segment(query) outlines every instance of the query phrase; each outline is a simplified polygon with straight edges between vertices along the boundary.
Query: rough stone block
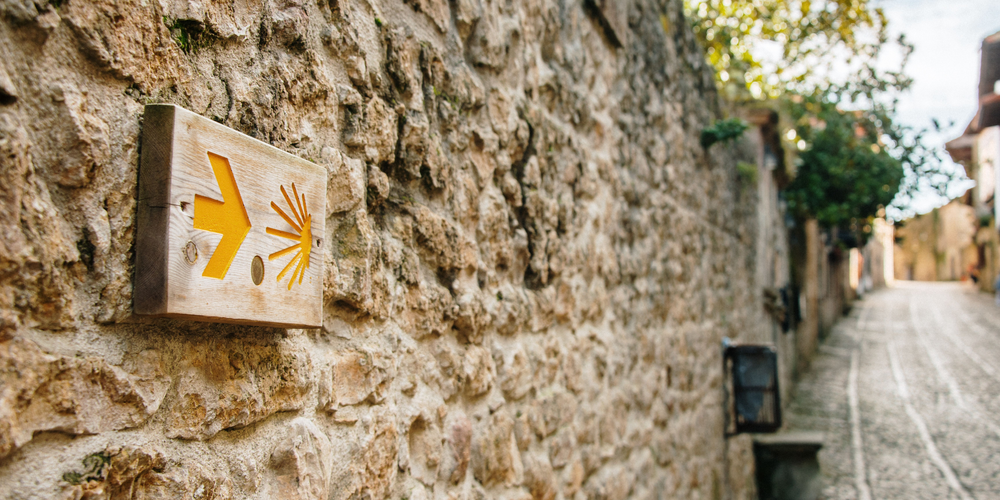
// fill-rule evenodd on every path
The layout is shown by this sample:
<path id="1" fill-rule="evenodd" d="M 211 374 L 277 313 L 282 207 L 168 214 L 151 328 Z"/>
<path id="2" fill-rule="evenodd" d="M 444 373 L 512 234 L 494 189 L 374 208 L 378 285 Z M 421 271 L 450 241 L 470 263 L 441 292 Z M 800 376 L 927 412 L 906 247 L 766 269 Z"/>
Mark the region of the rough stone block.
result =
<path id="1" fill-rule="evenodd" d="M 499 412 L 490 417 L 488 425 L 478 431 L 478 434 L 473 436 L 473 443 L 471 451 L 471 463 L 474 475 L 484 486 L 498 485 L 511 486 L 520 484 L 523 478 L 523 466 L 514 437 L 513 430 L 514 423 L 512 418 L 504 412 Z"/>
<path id="2" fill-rule="evenodd" d="M 393 359 L 375 351 L 348 351 L 333 355 L 330 369 L 331 379 L 321 396 L 327 410 L 335 410 L 340 406 L 359 404 L 371 398 L 375 403 L 383 400 L 396 373 L 396 367 Z"/>
<path id="3" fill-rule="evenodd" d="M 31 341 L 16 338 L 0 343 L 0 459 L 31 440 L 36 432 L 57 431 L 77 435 L 132 428 L 142 425 L 160 406 L 169 383 L 165 381 L 159 353 L 152 351 L 143 353 L 133 367 L 135 374 L 95 357 L 67 357 L 47 354 Z"/>
<path id="4" fill-rule="evenodd" d="M 187 463 L 184 467 L 169 459 L 157 447 L 143 448 L 129 447 L 110 448 L 84 458 L 83 464 L 87 470 L 82 473 L 70 470 L 62 477 L 70 485 L 65 498 L 93 500 L 116 500 L 122 498 L 196 498 L 209 500 L 231 498 L 233 494 L 233 482 L 220 471 L 195 463 Z"/>
<path id="5" fill-rule="evenodd" d="M 187 350 L 181 358 L 171 402 L 167 407 L 167 436 L 189 439 L 208 439 L 222 430 L 242 427 L 259 421 L 276 412 L 301 409 L 313 381 L 309 374 L 313 366 L 306 352 L 285 342 L 269 345 L 258 345 L 242 342 L 238 344 L 223 342 L 199 342 L 186 345 Z"/>
<path id="6" fill-rule="evenodd" d="M 290 423 L 285 437 L 275 447 L 271 454 L 269 467 L 273 476 L 270 485 L 272 498 L 300 500 L 326 500 L 329 496 L 329 484 L 333 457 L 330 440 L 311 420 L 299 417 Z"/>

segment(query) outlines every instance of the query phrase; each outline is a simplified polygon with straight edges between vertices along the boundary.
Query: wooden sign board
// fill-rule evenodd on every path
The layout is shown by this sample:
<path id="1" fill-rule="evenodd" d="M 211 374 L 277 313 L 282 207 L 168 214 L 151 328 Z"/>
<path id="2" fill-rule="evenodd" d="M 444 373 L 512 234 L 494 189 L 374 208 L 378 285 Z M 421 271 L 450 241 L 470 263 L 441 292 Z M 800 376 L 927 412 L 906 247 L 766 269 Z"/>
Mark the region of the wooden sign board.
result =
<path id="1" fill-rule="evenodd" d="M 231 323 L 288 327 L 318 327 L 322 325 L 323 255 L 327 175 L 325 169 L 174 105 L 154 104 L 145 106 L 139 184 L 134 311 L 138 314 Z"/>

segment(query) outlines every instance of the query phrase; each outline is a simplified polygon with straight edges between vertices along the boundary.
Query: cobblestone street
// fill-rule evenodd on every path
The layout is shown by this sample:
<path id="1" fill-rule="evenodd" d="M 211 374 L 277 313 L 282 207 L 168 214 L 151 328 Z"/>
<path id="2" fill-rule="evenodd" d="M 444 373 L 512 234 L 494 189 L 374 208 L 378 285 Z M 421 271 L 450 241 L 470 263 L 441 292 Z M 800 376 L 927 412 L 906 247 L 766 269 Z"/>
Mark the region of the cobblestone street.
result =
<path id="1" fill-rule="evenodd" d="M 991 297 L 963 284 L 898 282 L 894 288 L 881 290 L 856 303 L 850 315 L 842 319 L 821 345 L 810 371 L 804 375 L 790 404 L 787 419 L 791 428 L 825 431 L 825 443 L 819 457 L 824 483 L 822 499 L 1000 499 L 1000 311 Z"/>

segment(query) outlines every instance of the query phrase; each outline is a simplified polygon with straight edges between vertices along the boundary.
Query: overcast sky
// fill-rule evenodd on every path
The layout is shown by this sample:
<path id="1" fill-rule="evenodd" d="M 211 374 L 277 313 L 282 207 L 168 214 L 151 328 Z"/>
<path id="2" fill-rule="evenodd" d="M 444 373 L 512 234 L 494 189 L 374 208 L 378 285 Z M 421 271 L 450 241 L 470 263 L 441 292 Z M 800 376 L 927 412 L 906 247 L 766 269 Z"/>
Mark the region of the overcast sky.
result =
<path id="1" fill-rule="evenodd" d="M 902 98 L 898 110 L 898 118 L 903 123 L 918 128 L 930 128 L 932 118 L 937 118 L 943 127 L 953 120 L 955 125 L 930 136 L 930 143 L 939 146 L 946 162 L 950 164 L 950 159 L 943 149 L 943 143 L 959 136 L 972 118 L 976 110 L 981 41 L 985 37 L 1000 30 L 1000 0 L 874 0 L 874 5 L 884 8 L 891 32 L 895 34 L 902 32 L 915 47 L 905 72 L 914 79 L 914 85 Z M 927 196 L 915 203 L 913 208 L 921 214 L 945 202 L 933 196 Z M 965 190 L 957 186 L 952 196 L 959 196 Z"/>

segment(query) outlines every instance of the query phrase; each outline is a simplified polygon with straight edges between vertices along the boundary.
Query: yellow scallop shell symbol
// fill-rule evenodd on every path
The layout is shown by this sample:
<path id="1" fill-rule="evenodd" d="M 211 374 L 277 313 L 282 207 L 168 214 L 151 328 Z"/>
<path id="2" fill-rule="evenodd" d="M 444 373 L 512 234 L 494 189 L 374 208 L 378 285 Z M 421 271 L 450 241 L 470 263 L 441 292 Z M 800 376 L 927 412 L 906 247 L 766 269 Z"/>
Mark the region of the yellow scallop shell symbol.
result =
<path id="1" fill-rule="evenodd" d="M 310 253 L 312 244 L 311 227 L 311 216 L 308 212 L 305 194 L 299 195 L 293 182 L 291 186 L 295 203 L 293 203 L 284 186 L 280 186 L 280 190 L 291 212 L 294 216 L 294 220 L 272 200 L 271 205 L 272 209 L 286 221 L 295 232 L 289 232 L 270 227 L 265 228 L 268 234 L 296 241 L 297 243 L 269 255 L 269 260 L 274 260 L 294 251 L 299 250 L 275 278 L 279 283 L 294 265 L 294 270 L 288 282 L 289 291 L 296 280 L 301 285 L 305 272 L 309 267 Z"/>

